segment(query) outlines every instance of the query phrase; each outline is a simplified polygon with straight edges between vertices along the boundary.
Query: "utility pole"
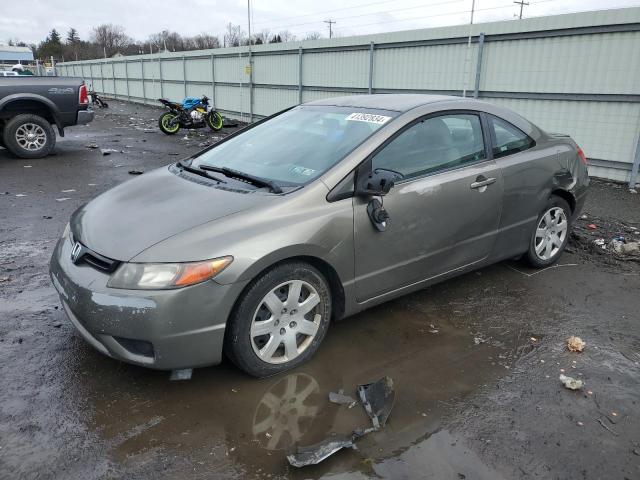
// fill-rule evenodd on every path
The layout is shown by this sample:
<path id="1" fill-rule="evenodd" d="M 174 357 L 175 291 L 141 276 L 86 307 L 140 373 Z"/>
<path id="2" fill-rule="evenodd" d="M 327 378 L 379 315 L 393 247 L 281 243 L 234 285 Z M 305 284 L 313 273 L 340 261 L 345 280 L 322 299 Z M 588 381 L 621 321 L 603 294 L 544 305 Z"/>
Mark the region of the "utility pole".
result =
<path id="1" fill-rule="evenodd" d="M 251 48 L 251 44 L 252 40 L 251 35 L 251 4 L 250 0 L 247 0 L 247 7 L 248 29 L 248 68 L 249 80 L 248 84 L 249 90 L 249 123 L 253 123 L 253 79 L 252 68 L 253 64 Z"/>
<path id="2" fill-rule="evenodd" d="M 525 0 L 521 0 L 519 1 L 514 1 L 514 4 L 519 4 L 520 6 L 519 19 L 522 19 L 523 12 L 523 8 L 526 4 L 528 7 L 529 3 L 524 1 Z"/>
<path id="3" fill-rule="evenodd" d="M 323 22 L 328 24 L 329 30 L 329 37 L 332 38 L 332 24 L 334 24 L 337 22 L 335 21 L 330 19 L 323 21 Z"/>
<path id="4" fill-rule="evenodd" d="M 467 74 L 468 70 L 468 65 L 470 61 L 470 54 L 472 34 L 473 22 L 475 7 L 475 0 L 472 0 L 471 12 L 468 37 L 467 48 L 465 55 L 465 62 L 463 71 L 464 79 L 462 96 L 466 97 L 467 86 L 468 76 Z"/>

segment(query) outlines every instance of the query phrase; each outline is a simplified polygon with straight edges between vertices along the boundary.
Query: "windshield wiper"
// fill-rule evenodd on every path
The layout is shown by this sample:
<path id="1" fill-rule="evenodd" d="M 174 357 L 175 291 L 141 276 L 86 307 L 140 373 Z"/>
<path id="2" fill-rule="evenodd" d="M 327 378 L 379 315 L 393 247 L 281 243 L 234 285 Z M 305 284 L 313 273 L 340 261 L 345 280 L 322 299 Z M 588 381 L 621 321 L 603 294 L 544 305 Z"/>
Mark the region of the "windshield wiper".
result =
<path id="1" fill-rule="evenodd" d="M 227 183 L 226 181 L 215 176 L 209 174 L 202 169 L 190 167 L 181 160 L 177 162 L 178 167 L 188 172 L 208 178 L 221 183 Z"/>
<path id="2" fill-rule="evenodd" d="M 227 167 L 217 167 L 206 165 L 200 165 L 199 168 L 203 170 L 223 173 L 229 177 L 233 177 L 248 181 L 250 183 L 259 187 L 268 187 L 273 193 L 282 193 L 282 188 L 273 181 L 254 176 L 250 174 L 232 169 Z"/>

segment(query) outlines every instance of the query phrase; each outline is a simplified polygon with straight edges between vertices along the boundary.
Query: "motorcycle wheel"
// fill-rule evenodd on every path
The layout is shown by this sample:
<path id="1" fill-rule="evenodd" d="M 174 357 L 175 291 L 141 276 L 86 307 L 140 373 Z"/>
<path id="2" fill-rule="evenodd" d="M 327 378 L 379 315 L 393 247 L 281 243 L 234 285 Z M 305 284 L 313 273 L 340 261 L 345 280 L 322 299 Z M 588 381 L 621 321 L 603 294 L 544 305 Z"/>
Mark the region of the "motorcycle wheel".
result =
<path id="1" fill-rule="evenodd" d="M 219 131 L 223 126 L 223 119 L 220 113 L 216 111 L 211 111 L 207 116 L 207 125 L 214 131 Z"/>
<path id="2" fill-rule="evenodd" d="M 172 126 L 169 122 L 177 116 L 169 112 L 164 112 L 160 117 L 158 123 L 160 129 L 163 133 L 167 135 L 171 135 L 175 134 L 179 131 L 180 127 L 179 121 Z"/>

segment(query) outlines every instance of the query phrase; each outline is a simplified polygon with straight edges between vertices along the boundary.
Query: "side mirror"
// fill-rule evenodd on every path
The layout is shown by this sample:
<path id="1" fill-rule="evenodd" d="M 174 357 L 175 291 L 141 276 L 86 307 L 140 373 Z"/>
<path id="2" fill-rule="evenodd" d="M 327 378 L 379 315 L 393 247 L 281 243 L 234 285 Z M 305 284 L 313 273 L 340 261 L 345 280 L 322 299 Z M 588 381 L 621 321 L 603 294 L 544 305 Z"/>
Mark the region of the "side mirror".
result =
<path id="1" fill-rule="evenodd" d="M 363 178 L 358 179 L 358 184 L 356 188 L 356 195 L 368 196 L 370 195 L 379 196 L 383 196 L 389 193 L 396 181 L 402 178 L 402 175 L 393 171 L 379 168 L 374 170 Z"/>

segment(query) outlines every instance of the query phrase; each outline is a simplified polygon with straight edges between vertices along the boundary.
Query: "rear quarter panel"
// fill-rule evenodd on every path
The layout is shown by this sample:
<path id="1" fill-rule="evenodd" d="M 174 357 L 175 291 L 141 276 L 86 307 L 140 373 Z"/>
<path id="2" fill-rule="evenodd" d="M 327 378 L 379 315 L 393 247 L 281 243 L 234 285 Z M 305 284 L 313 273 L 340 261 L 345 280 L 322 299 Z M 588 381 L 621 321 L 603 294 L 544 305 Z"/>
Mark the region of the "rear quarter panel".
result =
<path id="1" fill-rule="evenodd" d="M 556 191 L 568 192 L 577 202 L 574 218 L 582 204 L 577 199 L 584 199 L 588 182 L 587 171 L 577 155 L 575 143 L 569 138 L 560 139 L 551 137 L 543 133 L 536 141 L 536 146 L 526 151 L 495 160 L 502 170 L 504 181 L 504 194 L 502 214 L 499 229 L 500 231 L 493 254 L 494 260 L 508 258 L 522 253 L 527 250 L 532 232 L 535 227 L 538 216 L 544 208 L 550 196 Z"/>

